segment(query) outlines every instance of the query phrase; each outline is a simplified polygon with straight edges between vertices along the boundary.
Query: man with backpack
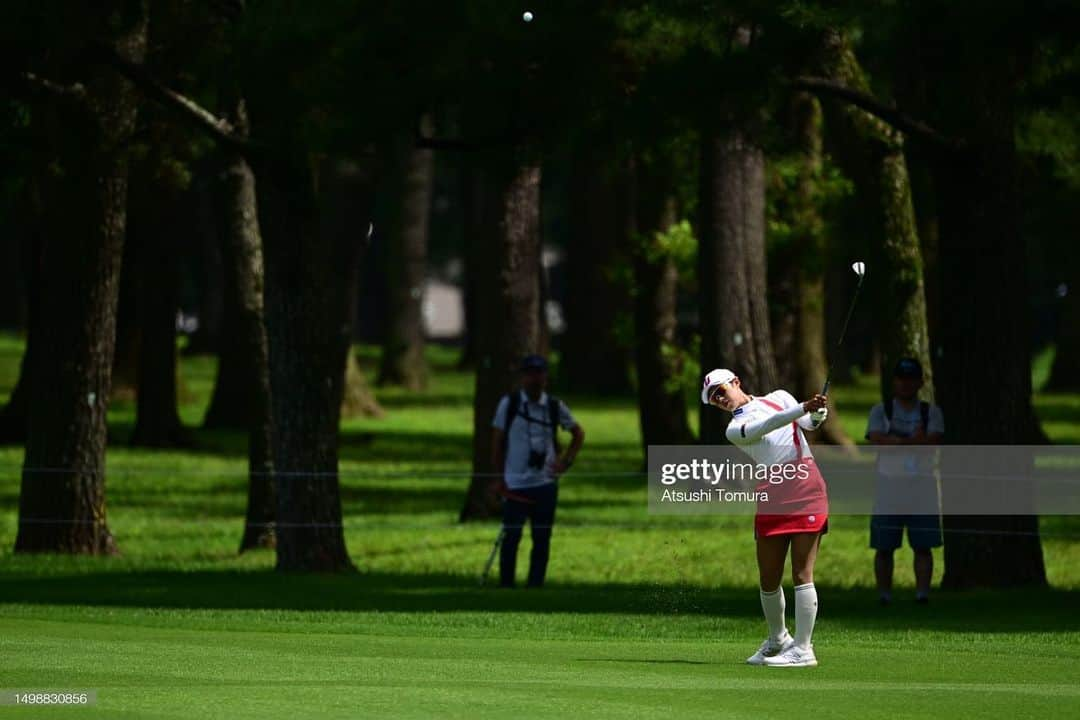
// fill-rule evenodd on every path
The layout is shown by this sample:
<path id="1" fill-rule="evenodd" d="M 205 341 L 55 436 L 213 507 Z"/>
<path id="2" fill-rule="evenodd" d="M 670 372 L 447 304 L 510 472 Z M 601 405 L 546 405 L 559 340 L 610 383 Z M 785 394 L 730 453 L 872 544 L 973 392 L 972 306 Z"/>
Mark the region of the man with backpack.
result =
<path id="1" fill-rule="evenodd" d="M 557 498 L 557 478 L 572 465 L 583 444 L 584 432 L 563 402 L 547 393 L 547 361 L 539 355 L 529 355 L 521 361 L 521 387 L 505 396 L 499 401 L 493 422 L 492 463 L 496 473 L 503 473 L 496 484 L 504 499 L 502 539 L 500 554 L 500 586 L 514 587 L 517 552 L 526 519 L 531 523 L 532 547 L 527 585 L 531 587 L 542 587 L 545 578 Z M 571 433 L 572 441 L 566 451 L 560 454 L 557 430 L 560 426 Z"/>
<path id="2" fill-rule="evenodd" d="M 910 454 L 891 449 L 878 455 L 878 492 L 870 528 L 870 545 L 875 551 L 875 573 L 881 605 L 891 604 L 894 561 L 893 556 L 902 543 L 903 531 L 907 527 L 908 542 L 913 551 L 917 603 L 927 603 L 933 570 L 933 549 L 942 545 L 937 485 L 932 466 L 925 454 L 913 448 Z M 936 445 L 942 442 L 944 431 L 943 413 L 938 406 L 919 400 L 918 394 L 923 385 L 923 368 L 915 358 L 903 358 L 897 363 L 893 375 L 893 397 L 871 408 L 866 434 L 867 440 L 877 445 L 890 446 Z"/>

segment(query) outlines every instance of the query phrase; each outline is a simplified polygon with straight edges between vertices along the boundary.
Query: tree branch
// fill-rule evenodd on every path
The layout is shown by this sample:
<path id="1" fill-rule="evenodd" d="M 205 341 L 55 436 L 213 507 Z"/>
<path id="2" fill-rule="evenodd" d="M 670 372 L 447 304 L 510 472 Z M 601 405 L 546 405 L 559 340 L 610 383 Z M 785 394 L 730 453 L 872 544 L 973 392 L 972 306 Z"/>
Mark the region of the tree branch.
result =
<path id="1" fill-rule="evenodd" d="M 25 95 L 42 97 L 49 100 L 58 100 L 70 103 L 82 103 L 86 97 L 85 87 L 79 83 L 65 85 L 55 82 L 31 72 L 17 72 L 13 78 L 9 77 L 9 83 L 14 89 L 22 91 Z"/>
<path id="2" fill-rule="evenodd" d="M 889 106 L 870 95 L 833 81 L 817 77 L 798 77 L 792 83 L 793 89 L 806 91 L 840 100 L 855 106 L 880 119 L 907 135 L 921 139 L 949 150 L 962 150 L 969 144 L 965 139 L 951 137 L 941 133 L 927 124 L 910 116 L 894 107 Z"/>
<path id="3" fill-rule="evenodd" d="M 194 101 L 164 85 L 142 66 L 131 62 L 110 51 L 105 51 L 101 57 L 105 63 L 131 82 L 150 98 L 176 113 L 191 125 L 223 145 L 247 157 L 253 150 L 252 143 L 235 129 L 227 120 L 218 117 Z"/>

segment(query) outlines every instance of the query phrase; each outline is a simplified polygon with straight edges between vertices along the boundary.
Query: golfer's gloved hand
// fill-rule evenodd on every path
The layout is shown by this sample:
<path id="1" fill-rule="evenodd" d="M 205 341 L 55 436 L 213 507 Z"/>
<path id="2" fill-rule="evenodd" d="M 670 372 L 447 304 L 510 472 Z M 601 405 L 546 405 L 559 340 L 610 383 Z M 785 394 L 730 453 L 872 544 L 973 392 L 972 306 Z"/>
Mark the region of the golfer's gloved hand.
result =
<path id="1" fill-rule="evenodd" d="M 811 421 L 815 428 L 821 425 L 828 417 L 828 408 L 822 408 L 810 414 Z"/>

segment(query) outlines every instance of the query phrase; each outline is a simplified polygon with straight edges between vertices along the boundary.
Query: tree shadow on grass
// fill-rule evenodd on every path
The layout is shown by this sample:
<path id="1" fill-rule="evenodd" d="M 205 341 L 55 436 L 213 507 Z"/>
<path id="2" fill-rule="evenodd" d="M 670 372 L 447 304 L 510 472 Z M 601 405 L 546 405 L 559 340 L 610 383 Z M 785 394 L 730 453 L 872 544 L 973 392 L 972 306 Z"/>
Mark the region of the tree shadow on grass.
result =
<path id="1" fill-rule="evenodd" d="M 310 611 L 455 612 L 603 613 L 755 619 L 761 616 L 757 594 L 752 588 L 723 586 L 712 588 L 680 585 L 551 583 L 542 590 L 478 587 L 479 577 L 445 574 L 410 574 L 362 571 L 337 575 L 296 575 L 269 571 L 103 571 L 43 575 L 19 571 L 5 572 L 0 590 L 0 603 L 234 610 L 259 609 Z M 1045 590 L 982 591 L 966 593 L 936 593 L 930 606 L 900 603 L 881 609 L 871 589 L 849 590 L 819 586 L 823 623 L 886 631 L 910 629 L 989 633 L 1078 631 L 1075 608 L 1080 606 L 1080 592 Z"/>

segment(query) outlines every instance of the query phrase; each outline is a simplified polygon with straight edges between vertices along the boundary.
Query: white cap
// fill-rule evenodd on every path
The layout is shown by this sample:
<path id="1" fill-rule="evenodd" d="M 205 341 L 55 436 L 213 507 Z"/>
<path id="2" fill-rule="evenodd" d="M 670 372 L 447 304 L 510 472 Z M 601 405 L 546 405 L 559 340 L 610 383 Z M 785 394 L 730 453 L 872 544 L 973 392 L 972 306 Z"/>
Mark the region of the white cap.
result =
<path id="1" fill-rule="evenodd" d="M 736 377 L 734 373 L 727 369 L 718 368 L 711 371 L 705 376 L 701 396 L 702 404 L 708 404 L 709 394 L 712 388 L 718 385 L 731 382 Z"/>

